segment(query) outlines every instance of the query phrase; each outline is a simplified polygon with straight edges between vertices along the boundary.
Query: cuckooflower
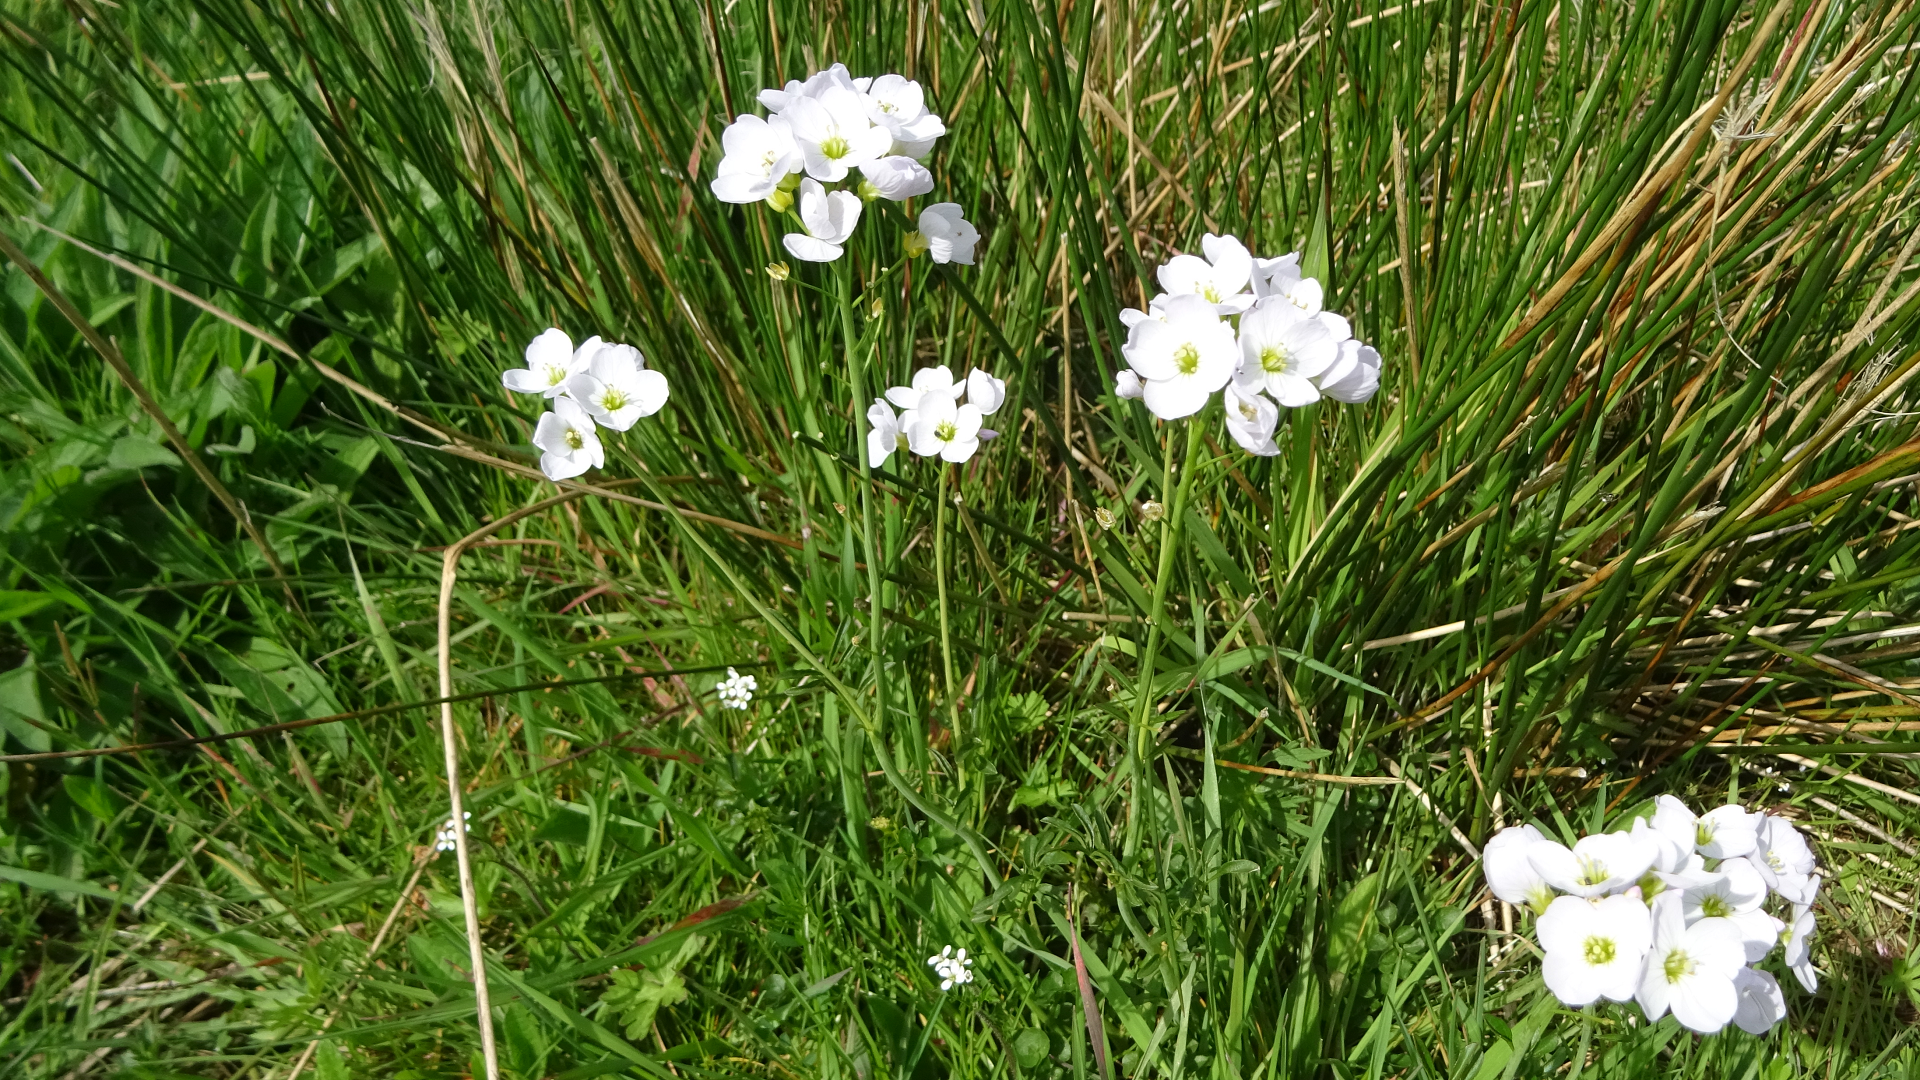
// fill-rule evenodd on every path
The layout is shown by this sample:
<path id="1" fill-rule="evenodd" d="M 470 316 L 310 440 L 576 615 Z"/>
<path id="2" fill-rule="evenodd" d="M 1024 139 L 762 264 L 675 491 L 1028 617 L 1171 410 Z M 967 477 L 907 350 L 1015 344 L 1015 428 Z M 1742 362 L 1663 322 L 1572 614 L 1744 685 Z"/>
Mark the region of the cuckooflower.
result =
<path id="1" fill-rule="evenodd" d="M 980 410 L 972 404 L 955 405 L 953 398 L 937 393 L 925 393 L 920 399 L 911 424 L 907 428 L 907 438 L 912 452 L 925 457 L 938 456 L 950 463 L 964 463 L 978 450 L 982 419 Z"/>
<path id="2" fill-rule="evenodd" d="M 1733 1019 L 1738 1003 L 1733 980 L 1745 964 L 1745 955 L 1738 935 L 1722 920 L 1704 920 L 1689 926 L 1684 919 L 1680 895 L 1669 892 L 1656 898 L 1651 907 L 1652 944 L 1636 996 L 1649 1023 L 1657 1020 L 1670 1009 L 1684 1027 L 1707 1035 L 1718 1031 Z"/>
<path id="3" fill-rule="evenodd" d="M 550 328 L 531 340 L 525 351 L 525 368 L 509 369 L 502 374 L 502 382 L 507 389 L 521 393 L 538 393 L 547 398 L 556 398 L 565 393 L 568 378 L 583 369 L 602 344 L 600 337 L 590 337 L 576 350 L 567 334 L 555 328 Z"/>
<path id="4" fill-rule="evenodd" d="M 1176 255 L 1157 270 L 1157 278 L 1169 295 L 1194 294 L 1203 297 L 1222 315 L 1233 315 L 1246 311 L 1256 298 L 1246 291 L 1253 268 L 1252 256 L 1237 238 L 1208 233 L 1201 238 L 1205 259 L 1189 254 Z"/>
<path id="5" fill-rule="evenodd" d="M 769 88 L 761 91 L 757 97 L 761 105 L 773 113 L 781 113 L 799 98 L 819 98 L 829 90 L 837 88 L 862 93 L 870 86 L 871 79 L 853 79 L 844 64 L 836 63 L 828 68 L 813 74 L 805 82 L 790 80 L 779 90 Z"/>
<path id="6" fill-rule="evenodd" d="M 769 119 L 742 114 L 722 134 L 723 156 L 710 187 L 714 196 L 724 202 L 744 204 L 767 199 L 789 175 L 800 171 L 803 160 L 787 119 L 777 115 Z"/>
<path id="7" fill-rule="evenodd" d="M 1527 855 L 1544 880 L 1555 889 L 1581 897 L 1596 897 L 1626 889 L 1638 881 L 1652 865 L 1657 851 L 1651 842 L 1630 833 L 1597 833 L 1583 837 L 1570 849 L 1549 840 L 1527 847 Z"/>
<path id="8" fill-rule="evenodd" d="M 1664 834 L 1652 828 L 1644 818 L 1635 818 L 1629 834 L 1653 846 L 1656 854 L 1651 868 L 1639 881 L 1643 894 L 1650 900 L 1668 887 L 1667 883 L 1661 875 L 1681 867 L 1691 854 L 1691 848 L 1683 850 Z"/>
<path id="9" fill-rule="evenodd" d="M 918 408 L 927 394 L 942 396 L 956 403 L 968 384 L 955 382 L 950 368 L 943 364 L 920 369 L 914 372 L 910 386 L 896 386 L 887 390 L 886 398 L 904 411 Z"/>
<path id="10" fill-rule="evenodd" d="M 1281 451 L 1272 437 L 1278 421 L 1278 409 L 1273 402 L 1255 390 L 1230 381 L 1223 393 L 1227 426 L 1230 434 L 1238 445 L 1248 452 L 1260 456 L 1277 456 Z"/>
<path id="11" fill-rule="evenodd" d="M 1812 964 L 1810 954 L 1810 941 L 1818 929 L 1811 906 L 1795 904 L 1792 909 L 1793 918 L 1789 924 L 1785 939 L 1783 960 L 1809 994 L 1818 990 L 1818 975 Z"/>
<path id="12" fill-rule="evenodd" d="M 844 180 L 851 170 L 888 155 L 894 139 L 887 129 L 875 126 L 868 117 L 866 101 L 861 94 L 850 88 L 830 86 L 816 97 L 804 96 L 791 99 L 779 115 L 790 122 L 794 140 L 802 156 L 806 173 L 814 179 L 825 182 Z"/>
<path id="13" fill-rule="evenodd" d="M 668 381 L 662 373 L 645 368 L 644 359 L 637 349 L 628 344 L 603 345 L 595 352 L 583 372 L 571 376 L 567 383 L 568 393 L 583 406 L 599 425 L 625 432 L 639 419 L 656 413 L 667 401 L 669 394 Z"/>
<path id="14" fill-rule="evenodd" d="M 1765 815 L 1758 824 L 1755 848 L 1747 858 L 1766 885 L 1793 903 L 1811 903 L 1812 897 L 1808 890 L 1809 877 L 1815 868 L 1815 857 L 1802 834 L 1787 820 L 1771 815 Z"/>
<path id="15" fill-rule="evenodd" d="M 877 398 L 867 411 L 867 417 L 870 427 L 868 434 L 869 463 L 872 467 L 878 468 L 897 450 L 906 447 L 903 420 L 909 425 L 914 414 L 909 410 L 904 418 L 897 418 L 885 398 Z"/>
<path id="16" fill-rule="evenodd" d="M 1301 252 L 1296 251 L 1274 258 L 1258 258 L 1253 260 L 1251 279 L 1252 290 L 1256 298 L 1285 293 L 1303 279 L 1300 263 Z"/>
<path id="17" fill-rule="evenodd" d="M 1786 1015 L 1786 1003 L 1777 982 L 1771 974 L 1755 968 L 1743 967 L 1735 974 L 1733 983 L 1738 1002 L 1732 1021 L 1743 1030 L 1754 1035 L 1764 1035 Z"/>
<path id="18" fill-rule="evenodd" d="M 983 416 L 990 416 L 996 413 L 1004 402 L 1006 394 L 1006 382 L 977 367 L 969 371 L 965 385 L 967 401 L 979 409 Z"/>
<path id="19" fill-rule="evenodd" d="M 859 168 L 866 180 L 860 192 L 893 201 L 901 201 L 931 192 L 935 184 L 930 171 L 912 157 L 895 154 L 862 164 Z"/>
<path id="20" fill-rule="evenodd" d="M 940 117 L 927 111 L 921 85 L 896 74 L 887 74 L 873 79 L 866 92 L 870 118 L 874 124 L 887 130 L 894 138 L 890 153 L 924 160 L 936 141 L 946 130 Z"/>
<path id="21" fill-rule="evenodd" d="M 1615 1001 L 1625 1001 L 1635 996 L 1647 952 L 1653 942 L 1649 911 L 1637 894 L 1627 893 L 1593 901 L 1566 895 L 1554 900 L 1537 922 L 1537 934 L 1545 955 L 1541 968 L 1547 987 L 1565 1004 L 1579 1008 L 1603 997 Z"/>
<path id="22" fill-rule="evenodd" d="M 956 203 L 944 202 L 929 205 L 922 210 L 917 221 L 919 231 L 924 237 L 934 262 L 973 265 L 974 248 L 980 238 L 978 231 L 963 215 L 962 208 Z"/>
<path id="23" fill-rule="evenodd" d="M 784 245 L 795 258 L 813 262 L 832 262 L 840 257 L 859 220 L 862 208 L 859 198 L 850 192 L 842 191 L 827 192 L 819 181 L 809 177 L 800 184 L 799 211 L 805 233 L 788 233 L 783 238 Z"/>
<path id="24" fill-rule="evenodd" d="M 728 678 L 717 685 L 716 691 L 722 706 L 734 710 L 746 710 L 757 687 L 757 679 L 751 675 L 741 675 L 732 666 L 727 669 Z"/>
<path id="25" fill-rule="evenodd" d="M 956 950 L 951 946 L 944 946 L 940 953 L 928 958 L 927 964 L 934 968 L 934 976 L 941 980 L 940 989 L 944 992 L 955 986 L 972 982 L 974 977 L 970 969 L 972 962 L 964 948 Z"/>
<path id="26" fill-rule="evenodd" d="M 1123 368 L 1116 373 L 1116 383 L 1114 392 L 1117 397 L 1124 400 L 1143 398 L 1145 383 L 1132 368 Z"/>
<path id="27" fill-rule="evenodd" d="M 1698 842 L 1697 818 L 1682 800 L 1669 794 L 1662 794 L 1656 798 L 1654 812 L 1648 824 L 1665 839 L 1668 846 L 1683 853 L 1683 857 L 1678 865 L 1656 865 L 1656 869 L 1669 873 L 1678 871 L 1685 862 L 1684 855 L 1692 855 Z"/>
<path id="28" fill-rule="evenodd" d="M 1241 318 L 1239 335 L 1240 357 L 1239 382 L 1267 390 L 1281 406 L 1298 407 L 1318 402 L 1321 392 L 1312 379 L 1327 370 L 1339 357 L 1339 343 L 1322 321 L 1302 314 L 1285 301 L 1271 298 L 1261 301 Z"/>
<path id="29" fill-rule="evenodd" d="M 1700 854 L 1708 858 L 1726 859 L 1746 855 L 1754 850 L 1756 842 L 1756 830 L 1763 815 L 1748 812 L 1737 804 L 1728 804 L 1713 809 L 1696 819 L 1696 848 Z"/>
<path id="30" fill-rule="evenodd" d="M 1711 921 L 1722 922 L 1732 929 L 1743 943 L 1746 961 L 1756 962 L 1764 958 L 1778 942 L 1783 924 L 1760 907 L 1768 890 L 1755 871 L 1743 860 L 1726 860 L 1713 872 L 1700 872 L 1692 875 L 1693 883 L 1681 887 L 1683 912 L 1689 925 Z"/>
<path id="31" fill-rule="evenodd" d="M 1381 361 L 1379 353 L 1371 346 L 1348 338 L 1339 342 L 1339 355 L 1327 369 L 1311 379 L 1323 396 L 1348 404 L 1357 404 L 1369 400 L 1377 391 L 1380 383 Z"/>
<path id="32" fill-rule="evenodd" d="M 1175 295 L 1167 300 L 1165 322 L 1149 320 L 1134 325 L 1122 352 L 1131 367 L 1144 381 L 1143 400 L 1153 414 L 1166 421 L 1199 413 L 1210 397 L 1233 377 L 1237 359 L 1233 329 L 1217 315 L 1214 305 L 1199 295 Z"/>
<path id="33" fill-rule="evenodd" d="M 532 439 L 533 444 L 543 451 L 540 461 L 540 469 L 551 480 L 558 481 L 579 475 L 591 468 L 604 467 L 603 445 L 595 432 L 594 421 L 582 406 L 569 397 L 559 397 L 554 400 L 554 411 L 542 414 Z"/>
<path id="34" fill-rule="evenodd" d="M 1482 853 L 1483 868 L 1490 888 L 1495 896 L 1508 903 L 1529 906 L 1537 914 L 1543 913 L 1555 898 L 1554 890 L 1541 875 L 1528 856 L 1528 851 L 1536 844 L 1553 843 L 1531 824 L 1504 828 L 1489 839 Z"/>

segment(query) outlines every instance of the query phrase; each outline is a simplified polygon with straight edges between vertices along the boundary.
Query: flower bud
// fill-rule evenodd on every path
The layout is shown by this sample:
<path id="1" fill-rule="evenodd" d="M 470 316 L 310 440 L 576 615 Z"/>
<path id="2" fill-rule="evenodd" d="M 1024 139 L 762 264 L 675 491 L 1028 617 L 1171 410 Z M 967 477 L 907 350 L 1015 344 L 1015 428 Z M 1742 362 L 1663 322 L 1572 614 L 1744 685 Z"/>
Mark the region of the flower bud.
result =
<path id="1" fill-rule="evenodd" d="M 1118 521 L 1112 511 L 1104 507 L 1097 507 L 1094 511 L 1094 516 L 1100 527 L 1104 530 L 1112 530 Z"/>
<path id="2" fill-rule="evenodd" d="M 902 240 L 903 248 L 908 259 L 917 258 L 929 252 L 930 246 L 926 236 L 917 230 L 906 232 Z"/>
<path id="3" fill-rule="evenodd" d="M 1152 500 L 1148 500 L 1141 503 L 1138 508 L 1142 520 L 1147 523 L 1153 523 L 1162 519 L 1165 515 L 1165 508 L 1163 504 Z"/>
<path id="4" fill-rule="evenodd" d="M 791 191 L 784 189 L 777 189 L 765 199 L 766 204 L 777 213 L 785 213 L 794 206 L 794 197 Z"/>
<path id="5" fill-rule="evenodd" d="M 785 261 L 775 261 L 766 265 L 765 271 L 772 280 L 779 282 L 787 280 L 791 272 L 790 267 Z"/>

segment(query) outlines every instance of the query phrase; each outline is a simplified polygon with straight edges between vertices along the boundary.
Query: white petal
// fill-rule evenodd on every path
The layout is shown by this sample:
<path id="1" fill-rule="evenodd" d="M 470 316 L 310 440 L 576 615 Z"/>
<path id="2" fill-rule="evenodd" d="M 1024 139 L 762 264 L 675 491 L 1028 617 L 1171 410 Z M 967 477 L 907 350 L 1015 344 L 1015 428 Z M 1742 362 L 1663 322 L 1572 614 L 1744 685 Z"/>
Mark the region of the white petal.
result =
<path id="1" fill-rule="evenodd" d="M 1192 415 L 1204 408 L 1212 392 L 1196 380 L 1185 378 L 1146 381 L 1143 393 L 1143 401 L 1155 416 L 1163 420 L 1172 420 Z"/>
<path id="2" fill-rule="evenodd" d="M 843 253 L 843 246 L 800 233 L 788 233 L 783 236 L 783 244 L 792 256 L 803 261 L 825 263 L 837 260 Z"/>
<path id="3" fill-rule="evenodd" d="M 1733 985 L 1738 1000 L 1733 1022 L 1749 1034 L 1764 1035 L 1786 1014 L 1785 1002 L 1776 980 L 1769 973 L 1749 967 L 1741 969 L 1735 976 Z"/>
<path id="4" fill-rule="evenodd" d="M 1696 976 L 1684 979 L 1670 1001 L 1676 1021 L 1689 1029 L 1702 1034 L 1718 1033 L 1734 1016 L 1739 1003 L 1731 976 Z"/>
<path id="5" fill-rule="evenodd" d="M 511 368 L 502 372 L 502 383 L 509 390 L 520 393 L 544 393 L 550 388 L 546 378 L 534 370 L 526 368 Z"/>

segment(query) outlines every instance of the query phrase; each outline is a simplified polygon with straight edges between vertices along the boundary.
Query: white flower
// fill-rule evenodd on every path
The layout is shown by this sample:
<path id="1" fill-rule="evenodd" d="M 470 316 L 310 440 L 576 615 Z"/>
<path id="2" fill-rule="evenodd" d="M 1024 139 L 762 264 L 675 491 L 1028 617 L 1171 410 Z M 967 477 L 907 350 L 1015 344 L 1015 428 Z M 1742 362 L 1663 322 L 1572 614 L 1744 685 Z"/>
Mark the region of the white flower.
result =
<path id="1" fill-rule="evenodd" d="M 944 202 L 929 205 L 922 210 L 918 218 L 918 230 L 925 238 L 930 253 L 935 263 L 954 263 L 962 265 L 973 265 L 974 248 L 980 238 L 978 231 L 963 215 L 962 208 L 956 203 Z"/>
<path id="2" fill-rule="evenodd" d="M 857 225 L 862 209 L 859 198 L 848 191 L 827 192 L 817 180 L 810 177 L 801 182 L 798 201 L 800 216 L 805 233 L 788 233 L 783 238 L 784 247 L 797 259 L 814 262 L 831 262 L 842 256 L 844 243 L 849 239 Z"/>
<path id="3" fill-rule="evenodd" d="M 541 471 L 551 480 L 558 481 L 580 475 L 589 469 L 604 467 L 603 449 L 592 419 L 582 406 L 569 397 L 555 398 L 553 411 L 542 414 L 531 442 L 543 452 L 540 462 Z"/>
<path id="4" fill-rule="evenodd" d="M 866 195 L 868 185 L 873 195 L 893 201 L 901 201 L 931 192 L 935 186 L 931 172 L 913 158 L 901 155 L 883 157 L 861 165 L 860 169 L 867 181 L 861 192 Z"/>
<path id="5" fill-rule="evenodd" d="M 668 381 L 660 372 L 646 369 L 640 352 L 628 344 L 603 345 L 589 361 L 584 371 L 570 377 L 567 383 L 568 394 L 582 405 L 600 425 L 619 431 L 626 431 L 639 419 L 657 412 L 669 397 Z"/>
<path id="6" fill-rule="evenodd" d="M 969 372 L 966 382 L 966 393 L 968 402 L 978 408 L 983 416 L 990 416 L 996 413 L 1004 402 L 1006 395 L 1006 381 L 991 375 L 982 369 L 976 367 Z"/>
<path id="7" fill-rule="evenodd" d="M 1531 824 L 1505 828 L 1489 839 L 1482 853 L 1483 868 L 1490 888 L 1494 895 L 1507 903 L 1528 906 L 1537 914 L 1544 912 L 1555 897 L 1555 893 L 1529 859 L 1528 852 L 1535 844 L 1552 843 Z"/>
<path id="8" fill-rule="evenodd" d="M 1150 299 L 1147 312 L 1129 307 L 1122 308 L 1119 315 L 1120 320 L 1129 330 L 1138 323 L 1149 320 L 1164 321 L 1165 317 L 1164 306 L 1169 294 L 1159 293 Z"/>
<path id="9" fill-rule="evenodd" d="M 471 826 L 464 821 L 471 818 L 471 812 L 464 812 L 463 817 L 463 829 L 456 830 L 454 821 L 450 818 L 437 832 L 434 844 L 436 851 L 442 852 L 453 851 L 457 846 L 457 837 L 459 832 L 471 833 Z"/>
<path id="10" fill-rule="evenodd" d="M 781 113 L 799 98 L 818 98 L 831 89 L 837 88 L 857 92 L 864 92 L 871 80 L 851 78 L 844 64 L 836 63 L 824 70 L 813 74 L 804 83 L 790 79 L 781 90 L 763 89 L 756 99 L 772 113 Z"/>
<path id="11" fill-rule="evenodd" d="M 886 129 L 894 137 L 890 153 L 923 160 L 946 129 L 941 118 L 926 110 L 923 91 L 920 85 L 895 73 L 874 78 L 866 91 L 870 118 L 876 125 Z"/>
<path id="12" fill-rule="evenodd" d="M 850 170 L 890 154 L 894 136 L 886 129 L 874 125 L 869 118 L 866 99 L 851 87 L 829 86 L 817 96 L 801 96 L 790 99 L 780 115 L 790 122 L 792 134 L 802 156 L 807 175 L 822 182 L 837 182 L 846 178 Z"/>
<path id="13" fill-rule="evenodd" d="M 1591 901 L 1571 896 L 1557 897 L 1538 920 L 1537 935 L 1546 955 L 1541 968 L 1547 987 L 1565 1004 L 1579 1008 L 1603 997 L 1617 1002 L 1634 997 L 1653 935 L 1647 907 L 1637 894 L 1629 893 Z"/>
<path id="14" fill-rule="evenodd" d="M 928 958 L 927 964 L 933 968 L 935 978 L 941 979 L 940 988 L 944 993 L 954 986 L 972 982 L 974 977 L 970 969 L 972 962 L 964 948 L 956 950 L 951 946 L 944 946 L 940 953 Z"/>
<path id="15" fill-rule="evenodd" d="M 1699 853 L 1708 858 L 1723 859 L 1746 855 L 1754 850 L 1756 842 L 1756 830 L 1763 815 L 1751 813 L 1733 803 L 1716 808 L 1699 817 L 1695 823 L 1696 830 L 1695 845 Z"/>
<path id="16" fill-rule="evenodd" d="M 1698 843 L 1697 819 L 1691 810 L 1678 798 L 1669 794 L 1662 794 L 1656 798 L 1654 811 L 1649 826 L 1661 835 L 1672 848 L 1690 856 Z M 1669 873 L 1679 871 L 1685 861 L 1684 857 L 1680 865 L 1663 866 L 1657 864 L 1656 869 Z"/>
<path id="17" fill-rule="evenodd" d="M 1209 233 L 1202 237 L 1203 259 L 1189 254 L 1177 255 L 1157 269 L 1157 277 L 1162 287 L 1171 295 L 1190 294 L 1199 295 L 1215 306 L 1221 315 L 1238 314 L 1247 310 L 1256 298 L 1246 291 L 1253 267 L 1252 257 L 1242 243 L 1233 236 L 1219 236 Z"/>
<path id="18" fill-rule="evenodd" d="M 1324 397 L 1350 404 L 1364 403 L 1377 392 L 1380 383 L 1381 363 L 1380 355 L 1373 347 L 1349 338 L 1339 342 L 1339 354 L 1330 367 L 1311 379 Z"/>
<path id="19" fill-rule="evenodd" d="M 1324 289 L 1317 279 L 1303 276 L 1299 264 L 1299 254 L 1295 252 L 1277 259 L 1256 261 L 1253 277 L 1253 291 L 1256 298 L 1277 297 L 1284 299 L 1302 313 L 1309 316 L 1321 314 L 1324 301 Z"/>
<path id="20" fill-rule="evenodd" d="M 1317 402 L 1321 395 L 1312 378 L 1326 371 L 1339 357 L 1339 342 L 1321 320 L 1305 315 L 1283 300 L 1270 298 L 1259 302 L 1241 319 L 1239 336 L 1240 364 L 1238 382 L 1266 390 L 1281 406 L 1298 407 Z"/>
<path id="21" fill-rule="evenodd" d="M 1657 852 L 1652 842 L 1629 833 L 1599 833 L 1582 837 L 1571 850 L 1555 842 L 1545 841 L 1527 847 L 1527 855 L 1544 880 L 1555 889 L 1581 897 L 1595 897 L 1620 891 L 1634 885 L 1651 867 Z"/>
<path id="22" fill-rule="evenodd" d="M 1122 399 L 1139 399 L 1143 397 L 1145 384 L 1138 374 L 1131 367 L 1121 369 L 1116 375 L 1115 395 Z"/>
<path id="23" fill-rule="evenodd" d="M 1212 303 L 1196 295 L 1175 295 L 1167 300 L 1165 321 L 1143 321 L 1134 326 L 1122 351 L 1131 368 L 1144 380 L 1143 400 L 1153 414 L 1166 421 L 1199 413 L 1211 395 L 1233 378 L 1237 357 L 1232 327 L 1219 318 Z"/>
<path id="24" fill-rule="evenodd" d="M 722 134 L 723 156 L 710 187 L 716 198 L 729 203 L 744 204 L 760 201 L 770 196 L 789 175 L 800 171 L 803 159 L 792 136 L 791 125 L 785 118 L 777 115 L 768 120 L 752 115 L 740 115 Z"/>
<path id="25" fill-rule="evenodd" d="M 566 383 L 569 377 L 585 368 L 586 364 L 602 345 L 600 337 L 590 337 L 576 350 L 567 335 L 556 328 L 549 328 L 531 341 L 524 352 L 526 368 L 509 369 L 502 374 L 502 383 L 507 389 L 521 393 L 538 393 L 548 398 L 556 398 L 566 392 Z"/>
<path id="26" fill-rule="evenodd" d="M 1786 1004 L 1777 982 L 1770 973 L 1750 967 L 1743 967 L 1735 974 L 1733 983 L 1738 1003 L 1732 1021 L 1743 1030 L 1754 1035 L 1764 1035 L 1786 1015 Z"/>
<path id="27" fill-rule="evenodd" d="M 1691 846 L 1682 847 L 1666 834 L 1652 827 L 1645 818 L 1635 818 L 1629 833 L 1654 846 L 1656 854 L 1649 876 L 1642 879 L 1643 892 L 1650 885 L 1665 886 L 1664 880 L 1656 875 L 1675 872 L 1685 865 L 1692 853 Z M 1648 897 L 1655 894 L 1661 889 L 1655 888 L 1647 892 Z"/>
<path id="28" fill-rule="evenodd" d="M 1683 888 L 1685 914 L 1690 922 L 1702 918 L 1727 918 L 1759 909 L 1767 894 L 1767 887 L 1758 874 L 1745 860 L 1729 860 L 1721 864 L 1717 872 L 1710 873 L 1698 884 Z"/>
<path id="29" fill-rule="evenodd" d="M 1236 443 L 1248 452 L 1260 456 L 1277 456 L 1281 451 L 1273 438 L 1278 419 L 1278 408 L 1265 396 L 1234 383 L 1229 383 L 1224 391 L 1223 400 L 1228 430 Z"/>
<path id="30" fill-rule="evenodd" d="M 905 411 L 918 408 L 926 395 L 931 394 L 957 402 L 967 384 L 955 382 L 950 368 L 944 364 L 920 369 L 913 374 L 910 386 L 898 386 L 890 388 L 886 393 L 887 399 Z"/>
<path id="31" fill-rule="evenodd" d="M 868 434 L 869 463 L 872 467 L 878 468 L 897 450 L 906 447 L 906 440 L 901 419 L 896 417 L 884 398 L 876 398 L 867 411 L 867 417 L 870 427 Z M 910 418 L 914 415 L 910 410 L 905 417 Z"/>
<path id="32" fill-rule="evenodd" d="M 1688 926 L 1683 915 L 1680 895 L 1668 893 L 1654 899 L 1651 911 L 1653 934 L 1652 945 L 1636 996 L 1648 1022 L 1656 1021 L 1671 1008 L 1677 1021 L 1687 1028 L 1707 1035 L 1718 1031 L 1735 1015 L 1737 1003 L 1733 979 L 1744 966 L 1745 956 L 1738 935 L 1723 920 L 1709 919 Z"/>
<path id="33" fill-rule="evenodd" d="M 936 393 L 927 393 L 922 396 L 907 430 L 908 443 L 913 452 L 924 457 L 938 456 L 949 463 L 964 463 L 978 450 L 982 419 L 980 410 L 972 404 L 956 405 L 951 397 Z"/>
<path id="34" fill-rule="evenodd" d="M 1783 961 L 1810 994 L 1818 990 L 1818 977 L 1810 958 L 1810 940 L 1817 931 L 1817 924 L 1810 905 L 1794 905 L 1792 910 L 1793 918 L 1786 933 Z"/>
<path id="35" fill-rule="evenodd" d="M 726 708 L 736 710 L 745 710 L 750 702 L 757 687 L 757 681 L 753 675 L 741 675 L 732 666 L 727 669 L 728 678 L 717 685 L 716 689 L 721 705 Z"/>
<path id="36" fill-rule="evenodd" d="M 1747 859 L 1768 886 L 1792 903 L 1810 903 L 1809 878 L 1815 867 L 1815 857 L 1802 834 L 1787 820 L 1771 815 L 1764 815 L 1760 821 L 1755 833 L 1756 845 Z"/>

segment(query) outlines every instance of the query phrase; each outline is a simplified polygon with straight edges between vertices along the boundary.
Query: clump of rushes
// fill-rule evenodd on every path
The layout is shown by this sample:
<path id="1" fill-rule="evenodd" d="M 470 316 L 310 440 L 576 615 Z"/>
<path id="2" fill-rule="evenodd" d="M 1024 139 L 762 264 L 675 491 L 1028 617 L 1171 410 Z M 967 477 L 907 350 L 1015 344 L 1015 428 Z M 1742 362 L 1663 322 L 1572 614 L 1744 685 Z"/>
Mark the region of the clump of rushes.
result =
<path id="1" fill-rule="evenodd" d="M 1822 880 L 1804 836 L 1786 819 L 1726 804 L 1697 817 L 1680 799 L 1662 794 L 1647 816 L 1634 818 L 1629 830 L 1590 834 L 1567 847 L 1528 824 L 1502 830 L 1489 841 L 1483 855 L 1484 874 L 1495 897 L 1534 912 L 1545 984 L 1563 1004 L 1579 1007 L 1601 1000 L 1637 1002 L 1649 1023 L 1671 1012 L 1682 1026 L 1705 1035 L 1732 1024 L 1754 1035 L 1766 1034 L 1787 1012 L 1776 976 L 1757 966 L 1780 947 L 1785 965 L 1810 994 L 1819 986 L 1808 945 L 1817 928 L 1812 908 Z M 1786 919 L 1765 910 L 1770 893 Z"/>

